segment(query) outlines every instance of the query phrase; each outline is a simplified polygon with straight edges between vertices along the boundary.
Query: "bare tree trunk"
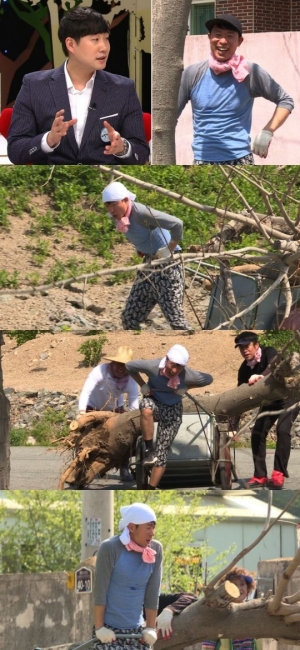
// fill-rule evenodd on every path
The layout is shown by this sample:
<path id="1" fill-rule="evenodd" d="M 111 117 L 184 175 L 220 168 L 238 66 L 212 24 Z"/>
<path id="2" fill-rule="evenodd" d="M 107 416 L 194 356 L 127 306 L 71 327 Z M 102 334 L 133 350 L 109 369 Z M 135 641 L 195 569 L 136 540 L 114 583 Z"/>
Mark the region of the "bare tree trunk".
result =
<path id="1" fill-rule="evenodd" d="M 4 332 L 0 331 L 0 489 L 9 489 L 10 471 L 10 458 L 9 435 L 9 430 L 10 422 L 9 418 L 10 410 L 10 403 L 4 392 L 3 385 L 3 377 L 1 359 L 1 346 L 4 344 L 3 333 Z"/>
<path id="2" fill-rule="evenodd" d="M 191 0 L 182 0 L 176 3 L 165 0 L 153 0 L 152 6 L 153 26 L 153 124 L 153 164 L 176 164 L 175 151 L 175 130 L 177 118 L 177 109 L 180 81 L 183 68 L 183 55 L 185 39 L 187 31 Z"/>

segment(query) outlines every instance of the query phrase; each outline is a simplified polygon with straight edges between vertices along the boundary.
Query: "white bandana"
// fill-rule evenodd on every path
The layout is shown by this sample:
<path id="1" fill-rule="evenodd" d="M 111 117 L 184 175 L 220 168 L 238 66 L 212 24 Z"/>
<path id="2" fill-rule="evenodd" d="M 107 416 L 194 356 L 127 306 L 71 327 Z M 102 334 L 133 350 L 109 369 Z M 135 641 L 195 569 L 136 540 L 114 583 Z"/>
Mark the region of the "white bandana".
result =
<path id="1" fill-rule="evenodd" d="M 171 362 L 178 364 L 182 366 L 186 366 L 188 362 L 189 358 L 189 354 L 185 347 L 179 344 L 176 344 L 170 348 L 167 353 L 165 357 L 161 360 L 159 364 L 159 368 L 164 368 L 167 356 Z"/>
<path id="2" fill-rule="evenodd" d="M 125 545 L 130 542 L 130 536 L 128 527 L 128 523 L 139 524 L 149 523 L 153 521 L 156 522 L 156 516 L 153 510 L 147 504 L 137 503 L 133 503 L 132 505 L 126 506 L 121 507 L 120 511 L 122 516 L 122 518 L 119 524 L 119 530 L 124 530 L 120 536 L 120 541 Z"/>
<path id="3" fill-rule="evenodd" d="M 124 198 L 128 198 L 134 201 L 137 196 L 131 192 L 120 182 L 111 182 L 103 191 L 102 194 L 102 199 L 104 203 L 114 201 L 123 200 Z"/>

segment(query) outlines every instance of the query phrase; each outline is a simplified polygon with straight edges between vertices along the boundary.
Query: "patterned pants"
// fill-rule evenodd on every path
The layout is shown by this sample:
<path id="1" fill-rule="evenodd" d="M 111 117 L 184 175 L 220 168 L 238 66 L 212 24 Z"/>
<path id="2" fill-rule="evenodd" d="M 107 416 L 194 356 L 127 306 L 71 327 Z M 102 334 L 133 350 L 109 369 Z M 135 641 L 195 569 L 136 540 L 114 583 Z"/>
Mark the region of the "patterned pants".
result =
<path id="1" fill-rule="evenodd" d="M 204 161 L 194 160 L 194 164 L 197 165 L 229 165 L 233 166 L 240 165 L 253 165 L 255 164 L 253 154 L 251 153 L 243 157 L 237 159 L 218 162 L 214 162 Z"/>
<path id="2" fill-rule="evenodd" d="M 155 453 L 157 457 L 157 461 L 155 462 L 155 466 L 162 467 L 166 466 L 167 456 L 172 443 L 176 436 L 180 427 L 182 420 L 182 402 L 172 405 L 161 404 L 150 397 L 144 397 L 141 401 L 139 406 L 140 410 L 147 408 L 148 409 L 152 409 L 154 414 L 154 421 L 158 422 Z"/>
<path id="3" fill-rule="evenodd" d="M 151 646 L 143 642 L 139 639 L 122 638 L 115 641 L 111 643 L 102 643 L 98 641 L 93 645 L 93 650 L 148 650 Z M 113 629 L 116 634 L 142 634 L 143 628 L 140 626 L 136 628 L 130 629 L 126 629 L 116 628 L 106 624 L 105 627 Z"/>
<path id="4" fill-rule="evenodd" d="M 159 265 L 148 271 L 147 269 L 138 271 L 133 285 L 127 300 L 125 308 L 122 314 L 122 325 L 125 330 L 139 330 L 141 323 L 145 321 L 156 304 L 159 305 L 165 317 L 172 329 L 185 330 L 191 328 L 185 318 L 183 308 L 184 286 L 183 268 L 181 262 L 167 269 L 165 264 Z"/>

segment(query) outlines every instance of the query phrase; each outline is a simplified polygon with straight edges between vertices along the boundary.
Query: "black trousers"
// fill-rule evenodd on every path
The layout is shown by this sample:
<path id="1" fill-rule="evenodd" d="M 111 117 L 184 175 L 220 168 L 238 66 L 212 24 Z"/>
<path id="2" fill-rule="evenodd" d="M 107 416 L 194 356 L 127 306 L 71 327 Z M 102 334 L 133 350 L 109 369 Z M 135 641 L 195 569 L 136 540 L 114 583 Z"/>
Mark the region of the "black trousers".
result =
<path id="1" fill-rule="evenodd" d="M 291 447 L 291 431 L 292 425 L 300 411 L 300 407 L 298 407 L 287 413 L 283 413 L 279 415 L 266 416 L 257 420 L 252 431 L 251 438 L 251 443 L 254 465 L 254 477 L 261 478 L 267 476 L 266 455 L 266 438 L 271 428 L 277 420 L 276 432 L 277 438 L 274 462 L 274 470 L 281 472 L 286 477 L 288 477 L 287 467 L 289 459 Z M 297 403 L 297 400 L 289 398 L 284 400 L 279 400 L 269 405 L 262 408 L 260 412 L 285 409 Z"/>

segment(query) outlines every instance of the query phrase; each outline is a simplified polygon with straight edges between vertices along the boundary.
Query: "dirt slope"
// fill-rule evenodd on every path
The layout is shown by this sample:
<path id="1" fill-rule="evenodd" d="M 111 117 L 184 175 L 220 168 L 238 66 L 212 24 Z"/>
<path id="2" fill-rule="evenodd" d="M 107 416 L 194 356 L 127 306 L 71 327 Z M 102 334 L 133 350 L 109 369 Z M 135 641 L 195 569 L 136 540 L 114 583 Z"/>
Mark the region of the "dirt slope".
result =
<path id="1" fill-rule="evenodd" d="M 79 334 L 66 333 L 52 334 L 45 333 L 17 348 L 15 341 L 5 336 L 5 344 L 2 349 L 2 360 L 4 380 L 4 388 L 11 387 L 17 390 L 35 390 L 45 388 L 49 390 L 59 390 L 67 392 L 80 391 L 84 381 L 90 369 L 83 366 L 83 356 L 78 351 L 79 346 L 89 337 Z M 123 331 L 115 333 L 107 332 L 107 342 L 104 346 L 102 362 L 106 355 L 115 354 L 119 345 L 128 345 L 133 349 L 135 358 L 154 358 L 164 356 L 169 347 L 176 343 L 184 345 L 190 353 L 190 367 L 212 374 L 215 382 L 205 389 L 214 393 L 222 391 L 235 386 L 238 367 L 242 360 L 238 351 L 234 349 L 234 339 L 235 333 L 231 331 L 216 332 L 204 331 L 189 335 L 184 335 L 169 331 L 165 333 L 145 332 L 138 334 Z M 193 392 L 199 392 L 198 388 Z"/>

